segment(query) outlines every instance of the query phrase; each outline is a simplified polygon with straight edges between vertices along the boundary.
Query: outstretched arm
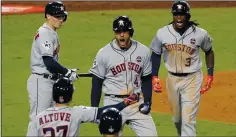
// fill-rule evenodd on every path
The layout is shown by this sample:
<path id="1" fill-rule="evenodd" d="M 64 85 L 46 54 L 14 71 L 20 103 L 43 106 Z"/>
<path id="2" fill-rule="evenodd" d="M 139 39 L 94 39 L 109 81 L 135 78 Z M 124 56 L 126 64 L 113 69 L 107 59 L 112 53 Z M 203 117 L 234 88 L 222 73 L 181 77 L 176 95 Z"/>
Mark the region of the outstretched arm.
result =
<path id="1" fill-rule="evenodd" d="M 110 105 L 99 108 L 98 109 L 97 115 L 97 119 L 99 119 L 102 112 L 104 110 L 108 108 L 112 108 L 113 107 L 119 110 L 120 111 L 124 109 L 126 107 L 133 104 L 137 103 L 139 100 L 139 94 L 133 93 L 129 96 L 130 97 L 124 98 L 124 101 L 114 105 Z"/>

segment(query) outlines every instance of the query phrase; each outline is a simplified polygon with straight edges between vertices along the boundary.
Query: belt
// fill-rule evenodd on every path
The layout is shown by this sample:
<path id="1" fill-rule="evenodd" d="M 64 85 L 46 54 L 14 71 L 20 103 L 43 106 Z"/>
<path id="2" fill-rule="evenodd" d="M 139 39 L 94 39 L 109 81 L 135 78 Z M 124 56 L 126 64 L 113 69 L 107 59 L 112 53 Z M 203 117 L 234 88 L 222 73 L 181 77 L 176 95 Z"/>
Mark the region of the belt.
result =
<path id="1" fill-rule="evenodd" d="M 189 74 L 193 74 L 191 73 L 178 73 L 168 72 L 171 74 L 175 76 L 182 77 L 188 76 Z"/>
<path id="2" fill-rule="evenodd" d="M 31 73 L 33 74 L 40 75 L 47 79 L 56 80 L 59 78 L 59 75 L 55 74 L 50 74 L 52 75 L 48 74 L 43 74 L 35 73 Z"/>
<path id="3" fill-rule="evenodd" d="M 117 97 L 118 98 L 125 98 L 131 96 L 129 95 L 120 95 L 108 94 L 103 95 L 105 96 L 109 96 L 113 98 Z"/>

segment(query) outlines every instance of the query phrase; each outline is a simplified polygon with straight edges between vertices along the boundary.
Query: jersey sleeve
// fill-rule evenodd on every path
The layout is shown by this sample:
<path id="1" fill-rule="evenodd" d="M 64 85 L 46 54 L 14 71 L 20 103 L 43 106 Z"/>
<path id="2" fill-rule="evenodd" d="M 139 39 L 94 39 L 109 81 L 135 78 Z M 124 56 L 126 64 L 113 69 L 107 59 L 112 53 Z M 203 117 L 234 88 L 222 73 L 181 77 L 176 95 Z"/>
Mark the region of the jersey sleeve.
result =
<path id="1" fill-rule="evenodd" d="M 102 49 L 100 49 L 95 58 L 93 62 L 93 66 L 92 67 L 89 71 L 91 73 L 102 79 L 104 79 L 106 71 L 105 60 L 105 59 L 102 55 L 101 53 Z"/>
<path id="2" fill-rule="evenodd" d="M 149 48 L 148 51 L 146 54 L 145 58 L 144 59 L 143 72 L 142 76 L 146 76 L 150 74 L 151 74 L 152 70 L 151 61 L 151 56 Z"/>
<path id="3" fill-rule="evenodd" d="M 201 46 L 201 49 L 205 52 L 209 50 L 212 46 L 212 39 L 208 33 L 206 32 L 203 39 Z"/>
<path id="4" fill-rule="evenodd" d="M 35 121 L 35 119 L 30 125 L 28 129 L 28 131 L 26 136 L 29 137 L 35 136 L 39 136 L 36 124 L 37 124 Z"/>
<path id="5" fill-rule="evenodd" d="M 150 45 L 150 47 L 151 51 L 152 51 L 157 54 L 159 55 L 162 54 L 162 44 L 160 36 L 160 31 L 158 30 Z"/>
<path id="6" fill-rule="evenodd" d="M 88 122 L 96 122 L 97 112 L 98 108 L 96 107 L 90 107 L 82 106 L 78 106 L 77 108 L 79 112 L 78 113 L 79 115 L 79 119 L 81 123 Z"/>
<path id="7" fill-rule="evenodd" d="M 49 56 L 53 57 L 54 48 L 53 47 L 53 42 L 54 44 L 53 39 L 53 35 L 46 31 L 42 31 L 44 32 L 39 32 L 39 38 L 38 36 L 37 40 L 42 57 L 43 56 Z"/>

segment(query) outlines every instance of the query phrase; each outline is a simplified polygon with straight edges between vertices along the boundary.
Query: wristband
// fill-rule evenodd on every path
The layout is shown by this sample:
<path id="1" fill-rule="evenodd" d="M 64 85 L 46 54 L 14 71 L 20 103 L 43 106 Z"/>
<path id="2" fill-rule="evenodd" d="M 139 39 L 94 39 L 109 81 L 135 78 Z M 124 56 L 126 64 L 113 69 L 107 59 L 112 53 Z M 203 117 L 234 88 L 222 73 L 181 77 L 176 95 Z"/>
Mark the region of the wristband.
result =
<path id="1" fill-rule="evenodd" d="M 207 69 L 208 75 L 213 76 L 214 68 L 212 67 Z"/>

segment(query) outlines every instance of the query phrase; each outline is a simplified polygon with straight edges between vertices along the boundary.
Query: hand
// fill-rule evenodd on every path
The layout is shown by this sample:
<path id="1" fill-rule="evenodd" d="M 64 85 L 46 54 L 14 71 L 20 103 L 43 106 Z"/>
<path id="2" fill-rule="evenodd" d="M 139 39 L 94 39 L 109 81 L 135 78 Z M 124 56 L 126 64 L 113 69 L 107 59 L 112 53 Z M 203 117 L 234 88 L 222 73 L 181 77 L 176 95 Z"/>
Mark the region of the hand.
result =
<path id="1" fill-rule="evenodd" d="M 145 102 L 147 103 L 144 103 L 139 106 L 139 110 L 141 113 L 146 114 L 146 115 L 150 113 L 151 109 L 151 104 L 149 102 Z"/>
<path id="2" fill-rule="evenodd" d="M 76 71 L 79 69 L 68 69 L 68 72 L 65 74 L 65 78 L 66 76 L 69 80 L 73 82 L 79 78 L 77 75 Z"/>
<path id="3" fill-rule="evenodd" d="M 203 94 L 208 91 L 211 87 L 213 80 L 213 76 L 208 75 L 208 77 L 206 78 L 204 87 L 201 89 L 200 93 Z"/>
<path id="4" fill-rule="evenodd" d="M 126 105 L 127 106 L 137 103 L 139 100 L 139 93 L 133 93 L 131 94 L 130 95 L 130 96 L 126 98 L 124 98 L 124 102 Z"/>
<path id="5" fill-rule="evenodd" d="M 162 85 L 160 80 L 157 76 L 153 76 L 152 79 L 152 85 L 154 92 L 162 92 Z"/>

